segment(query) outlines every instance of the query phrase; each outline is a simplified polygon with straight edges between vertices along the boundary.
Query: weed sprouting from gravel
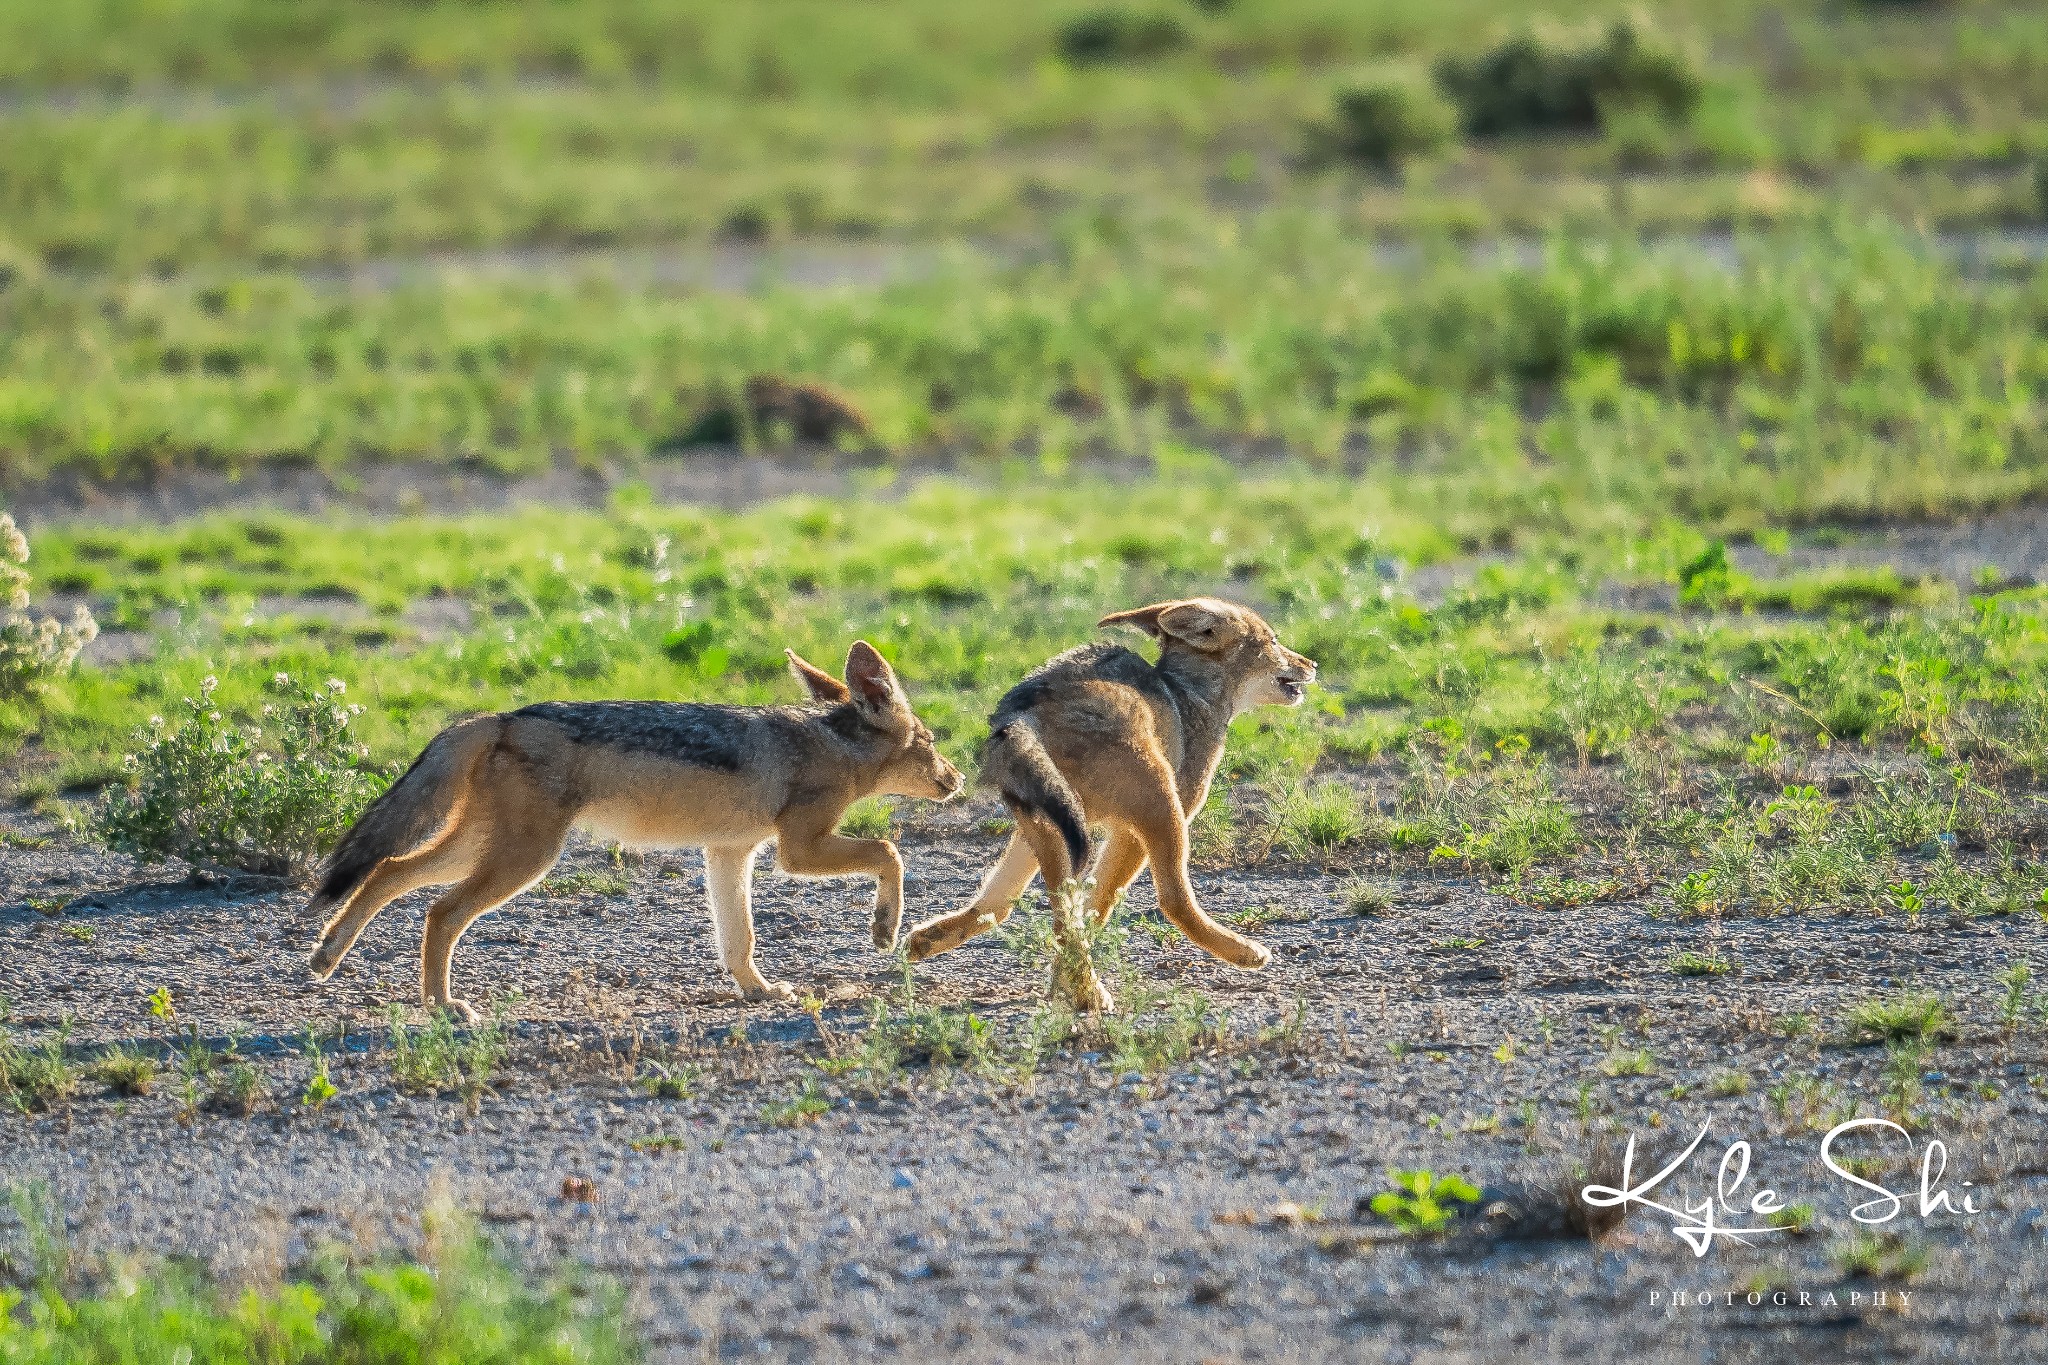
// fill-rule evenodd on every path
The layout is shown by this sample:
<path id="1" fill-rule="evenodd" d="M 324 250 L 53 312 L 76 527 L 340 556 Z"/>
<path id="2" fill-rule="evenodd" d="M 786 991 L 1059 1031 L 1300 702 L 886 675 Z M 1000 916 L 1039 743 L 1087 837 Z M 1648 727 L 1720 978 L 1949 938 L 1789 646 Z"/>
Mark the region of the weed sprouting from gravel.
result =
<path id="1" fill-rule="evenodd" d="M 831 1109 L 831 1101 L 815 1078 L 807 1078 L 793 1094 L 782 1100 L 769 1102 L 761 1108 L 761 1121 L 772 1126 L 792 1128 L 811 1123 L 824 1116 Z"/>
<path id="2" fill-rule="evenodd" d="M 1373 822 L 1359 793 L 1341 781 L 1329 780 L 1306 784 L 1289 784 L 1270 799 L 1267 812 L 1274 847 L 1288 858 L 1326 864 L 1339 853 L 1365 836 Z"/>
<path id="3" fill-rule="evenodd" d="M 1382 916 L 1394 907 L 1396 900 L 1396 892 L 1393 886 L 1385 882 L 1362 878 L 1347 883 L 1343 891 L 1343 904 L 1350 915 L 1361 918 Z"/>
<path id="4" fill-rule="evenodd" d="M 1480 1202 L 1480 1188 L 1459 1175 L 1437 1175 L 1431 1170 L 1396 1170 L 1387 1172 L 1391 1187 L 1369 1197 L 1369 1210 L 1408 1236 L 1434 1236 L 1442 1234 L 1461 1213 Z"/>
<path id="5" fill-rule="evenodd" d="M 2014 962 L 1995 978 L 2004 989 L 1999 1006 L 1999 1018 L 2008 1030 L 2015 1029 L 2028 1022 L 2048 1022 L 2048 994 L 2032 991 L 2033 973 L 2030 963 L 2023 958 Z"/>
<path id="6" fill-rule="evenodd" d="M 1700 954 L 1686 949 L 1677 954 L 1671 961 L 1672 973 L 1684 977 L 1719 976 L 1732 971 L 1732 964 L 1718 953 Z"/>
<path id="7" fill-rule="evenodd" d="M 1918 1276 L 1925 1268 L 1928 1259 L 1925 1247 L 1896 1233 L 1862 1230 L 1830 1249 L 1830 1259 L 1843 1274 L 1854 1277 L 1908 1281 Z"/>
<path id="8" fill-rule="evenodd" d="M 1751 1079 L 1746 1073 L 1733 1070 L 1724 1070 L 1712 1074 L 1706 1085 L 1706 1093 L 1712 1098 L 1732 1098 L 1748 1094 L 1751 1088 Z"/>
<path id="9" fill-rule="evenodd" d="M 703 1080 L 703 1067 L 693 1064 L 665 1061 L 648 1060 L 642 1064 L 641 1071 L 635 1082 L 636 1087 L 651 1098 L 663 1100 L 682 1100 L 694 1098 Z"/>
<path id="10" fill-rule="evenodd" d="M 1844 1021 L 1845 1030 L 1853 1041 L 1868 1043 L 1926 1039 L 1935 1040 L 1951 1030 L 1952 1022 L 1948 1008 L 1938 995 L 1910 991 L 1888 997 L 1864 1001 L 1851 1009 Z"/>
<path id="11" fill-rule="evenodd" d="M 109 846 L 152 862 L 175 856 L 194 863 L 275 875 L 300 875 L 312 867 L 384 785 L 385 779 L 367 765 L 367 751 L 349 728 L 360 707 L 343 701 L 344 686 L 337 679 L 315 689 L 278 673 L 260 726 L 228 721 L 212 700 L 219 682 L 208 675 L 196 695 L 183 699 L 184 720 L 176 726 L 154 716 L 138 750 L 126 756 L 129 785 L 116 790 L 92 819 L 93 831 Z"/>
<path id="12" fill-rule="evenodd" d="M 76 1095 L 80 1084 L 80 1068 L 68 1057 L 67 1042 L 72 1028 L 68 1019 L 39 1042 L 28 1046 L 15 1039 L 4 1013 L 0 1013 L 0 1098 L 23 1113 L 43 1112 L 64 1106 Z"/>
<path id="13" fill-rule="evenodd" d="M 465 1031 L 458 1030 L 452 1013 L 439 1009 L 430 1012 L 425 1026 L 410 1029 L 404 1022 L 404 1008 L 393 1004 L 389 1012 L 390 1063 L 394 1084 L 403 1092 L 415 1094 L 439 1094 L 452 1091 L 460 1095 L 471 1114 L 478 1112 L 483 1094 L 488 1093 L 508 1048 L 504 1003 L 496 1005 L 487 1020 Z"/>
<path id="14" fill-rule="evenodd" d="M 608 897 L 623 896 L 631 890 L 631 880 L 621 872 L 582 870 L 544 879 L 538 889 L 545 895 L 563 897 L 581 895 Z"/>
<path id="15" fill-rule="evenodd" d="M 232 1049 L 209 1074 L 205 1106 L 217 1112 L 244 1118 L 251 1117 L 266 1094 L 261 1074 L 249 1061 L 239 1056 Z"/>
<path id="16" fill-rule="evenodd" d="M 1654 1056 L 1647 1050 L 1618 1048 L 1611 1051 L 1601 1064 L 1602 1073 L 1612 1078 L 1644 1076 L 1650 1074 L 1655 1068 Z"/>
<path id="17" fill-rule="evenodd" d="M 108 1048 L 90 1065 L 89 1075 L 113 1094 L 135 1098 L 149 1094 L 161 1069 L 161 1063 L 155 1057 L 118 1044 Z"/>

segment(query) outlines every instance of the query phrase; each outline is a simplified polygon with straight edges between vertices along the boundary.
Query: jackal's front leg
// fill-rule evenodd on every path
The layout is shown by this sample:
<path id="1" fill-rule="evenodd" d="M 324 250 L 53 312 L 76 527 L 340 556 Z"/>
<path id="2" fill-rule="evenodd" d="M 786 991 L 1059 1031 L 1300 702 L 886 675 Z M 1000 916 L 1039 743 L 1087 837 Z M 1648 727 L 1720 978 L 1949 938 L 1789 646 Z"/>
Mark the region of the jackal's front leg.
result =
<path id="1" fill-rule="evenodd" d="M 886 840 L 853 838 L 836 834 L 830 825 L 820 826 L 809 822 L 782 827 L 778 833 L 778 863 L 783 870 L 799 876 L 824 876 L 867 873 L 878 879 L 871 927 L 872 939 L 878 951 L 893 951 L 903 908 L 903 864 L 895 845 Z"/>
<path id="2" fill-rule="evenodd" d="M 757 847 L 739 848 L 709 848 L 705 849 L 707 895 L 712 913 L 721 962 L 732 976 L 745 1000 L 791 1000 L 796 998 L 796 989 L 788 982 L 773 982 L 763 978 L 754 959 L 756 941 L 751 918 L 751 874 Z"/>

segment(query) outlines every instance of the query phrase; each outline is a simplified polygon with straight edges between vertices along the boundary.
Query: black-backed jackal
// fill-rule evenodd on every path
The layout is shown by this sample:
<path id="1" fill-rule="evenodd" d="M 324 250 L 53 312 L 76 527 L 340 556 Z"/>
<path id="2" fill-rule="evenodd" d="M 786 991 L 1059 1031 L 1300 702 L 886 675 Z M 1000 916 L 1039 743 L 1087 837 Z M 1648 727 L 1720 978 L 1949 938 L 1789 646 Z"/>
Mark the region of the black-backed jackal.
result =
<path id="1" fill-rule="evenodd" d="M 1070 883 L 1089 867 L 1091 823 L 1110 829 L 1096 863 L 1090 913 L 1099 925 L 1137 874 L 1150 863 L 1160 911 L 1198 946 L 1232 966 L 1256 971 L 1269 961 L 1268 949 L 1210 918 L 1198 905 L 1188 874 L 1188 826 L 1205 801 L 1232 717 L 1259 704 L 1299 705 L 1316 673 L 1315 662 L 1282 646 L 1266 622 L 1247 608 L 1208 597 L 1115 613 L 1098 624 L 1131 626 L 1150 634 L 1161 646 L 1157 664 L 1122 646 L 1095 643 L 1063 653 L 1024 679 L 998 704 L 981 758 L 981 779 L 996 789 L 1017 822 L 1011 841 L 967 907 L 916 926 L 906 945 L 913 961 L 942 952 L 1003 921 L 1035 873 L 1042 873 L 1053 907 L 1062 963 L 1086 965 L 1086 954 L 1070 951 L 1079 931 Z M 1055 985 L 1085 1008 L 1111 1010 L 1115 1002 L 1091 970 Z"/>
<path id="2" fill-rule="evenodd" d="M 629 845 L 704 848 L 707 886 L 721 960 L 747 999 L 794 999 L 792 986 L 764 979 L 755 963 L 750 897 L 752 866 L 760 845 L 774 837 L 781 869 L 802 876 L 870 874 L 878 880 L 871 933 L 878 950 L 893 948 L 902 910 L 902 858 L 888 840 L 843 837 L 835 832 L 848 806 L 871 793 L 946 800 L 960 790 L 962 775 L 937 751 L 887 662 L 863 640 L 848 652 L 844 683 L 787 652 L 792 670 L 814 699 L 808 707 L 749 707 L 640 701 L 548 702 L 458 722 L 432 740 L 406 774 L 364 812 L 333 854 L 309 910 L 329 916 L 310 964 L 317 978 L 327 979 L 376 913 L 416 887 L 453 884 L 427 911 L 421 967 L 421 999 L 475 1020 L 470 1005 L 450 995 L 450 958 L 470 923 L 541 879 L 557 861 L 571 827 L 580 825 Z"/>

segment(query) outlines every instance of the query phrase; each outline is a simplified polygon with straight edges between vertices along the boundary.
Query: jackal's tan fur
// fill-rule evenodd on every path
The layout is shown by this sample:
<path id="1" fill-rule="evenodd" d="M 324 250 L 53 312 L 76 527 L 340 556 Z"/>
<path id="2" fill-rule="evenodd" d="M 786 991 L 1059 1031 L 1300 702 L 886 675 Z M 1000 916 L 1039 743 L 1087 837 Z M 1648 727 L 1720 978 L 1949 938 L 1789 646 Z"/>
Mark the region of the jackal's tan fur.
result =
<path id="1" fill-rule="evenodd" d="M 1268 949 L 1211 919 L 1197 903 L 1187 869 L 1189 824 L 1206 799 L 1233 716 L 1258 704 L 1299 705 L 1316 673 L 1315 663 L 1280 644 L 1270 626 L 1252 610 L 1216 598 L 1160 603 L 1102 618 L 1100 626 L 1124 625 L 1148 632 L 1161 646 L 1156 665 L 1119 646 L 1100 644 L 1068 651 L 1026 678 L 999 703 L 982 757 L 982 778 L 997 789 L 1016 820 L 1015 834 L 969 906 L 918 925 L 907 940 L 913 960 L 946 951 L 1005 919 L 1035 873 L 1041 873 L 1054 903 L 1056 933 L 1069 949 L 1077 933 L 1069 884 L 1089 867 L 1089 824 L 1108 825 L 1109 836 L 1096 862 L 1090 914 L 1099 925 L 1135 876 L 1150 863 L 1161 912 L 1196 944 L 1230 965 L 1254 971 L 1269 961 Z M 1092 973 L 1061 985 L 1086 1008 L 1113 1009 L 1110 994 Z M 1062 961 L 1086 963 L 1086 955 L 1067 952 Z"/>
<path id="2" fill-rule="evenodd" d="M 755 964 L 750 892 L 752 864 L 761 844 L 774 837 L 782 870 L 809 877 L 865 873 L 877 878 L 872 939 L 884 951 L 894 947 L 902 906 L 902 861 L 890 841 L 843 837 L 835 829 L 852 802 L 878 792 L 942 800 L 958 793 L 962 775 L 939 754 L 886 661 L 863 640 L 850 649 L 843 683 L 789 652 L 791 669 L 813 697 L 813 706 L 748 708 L 661 703 L 548 703 L 459 722 L 431 741 L 409 772 L 365 812 L 338 847 L 309 909 L 330 915 L 310 964 L 317 977 L 328 978 L 372 918 L 392 900 L 419 887 L 454 884 L 428 910 L 422 953 L 421 998 L 474 1020 L 472 1007 L 449 994 L 452 949 L 471 922 L 541 879 L 557 861 L 571 827 L 580 825 L 629 844 L 705 849 L 707 887 L 722 961 L 747 999 L 794 999 L 791 985 L 765 980 Z"/>

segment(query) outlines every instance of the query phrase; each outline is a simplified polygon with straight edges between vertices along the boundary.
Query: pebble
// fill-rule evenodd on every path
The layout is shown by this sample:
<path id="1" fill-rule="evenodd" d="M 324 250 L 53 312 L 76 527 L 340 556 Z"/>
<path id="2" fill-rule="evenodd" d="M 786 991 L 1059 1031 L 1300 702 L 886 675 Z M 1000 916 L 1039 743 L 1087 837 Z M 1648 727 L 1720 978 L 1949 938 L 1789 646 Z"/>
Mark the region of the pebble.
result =
<path id="1" fill-rule="evenodd" d="M 892 1178 L 892 1186 L 898 1189 L 907 1190 L 914 1189 L 917 1184 L 917 1177 L 906 1169 L 898 1167 L 894 1172 Z"/>

